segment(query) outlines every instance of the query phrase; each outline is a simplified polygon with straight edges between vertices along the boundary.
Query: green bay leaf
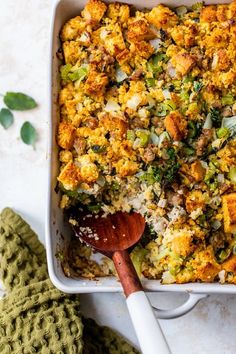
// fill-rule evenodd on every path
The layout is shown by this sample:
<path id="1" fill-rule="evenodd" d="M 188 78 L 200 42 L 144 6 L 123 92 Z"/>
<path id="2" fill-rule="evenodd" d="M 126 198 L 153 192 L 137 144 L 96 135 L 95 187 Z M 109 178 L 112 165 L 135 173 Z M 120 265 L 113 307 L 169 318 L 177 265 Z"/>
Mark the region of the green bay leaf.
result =
<path id="1" fill-rule="evenodd" d="M 5 128 L 3 129 L 7 129 L 13 124 L 14 120 L 14 117 L 12 113 L 9 109 L 5 108 L 2 108 L 0 112 L 0 124 Z"/>
<path id="2" fill-rule="evenodd" d="M 7 92 L 4 97 L 4 102 L 9 109 L 21 111 L 33 109 L 33 108 L 37 107 L 37 104 L 35 100 L 31 97 L 25 94 L 18 92 Z"/>
<path id="3" fill-rule="evenodd" d="M 22 126 L 20 131 L 20 135 L 23 142 L 28 145 L 32 145 L 35 149 L 35 145 L 37 138 L 37 134 L 36 130 L 31 123 L 26 121 Z"/>

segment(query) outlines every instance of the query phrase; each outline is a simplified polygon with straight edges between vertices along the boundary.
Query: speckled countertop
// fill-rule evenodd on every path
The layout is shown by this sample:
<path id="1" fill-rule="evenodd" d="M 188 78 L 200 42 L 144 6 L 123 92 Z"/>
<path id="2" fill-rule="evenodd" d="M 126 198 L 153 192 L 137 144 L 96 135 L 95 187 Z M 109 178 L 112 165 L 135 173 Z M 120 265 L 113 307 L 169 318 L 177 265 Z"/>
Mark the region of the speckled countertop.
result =
<path id="1" fill-rule="evenodd" d="M 1 30 L 0 39 L 0 93 L 7 91 L 20 91 L 28 93 L 38 101 L 39 107 L 32 111 L 15 114 L 15 124 L 6 132 L 0 125 L 0 208 L 10 206 L 22 214 L 40 236 L 42 241 L 44 237 L 44 223 L 46 187 L 46 153 L 49 117 L 47 111 L 48 100 L 47 83 L 48 78 L 49 48 L 50 37 L 49 33 L 52 1 L 48 0 L 1 0 L 0 9 L 0 26 Z M 213 295 L 198 304 L 193 311 L 183 317 L 174 320 L 160 321 L 161 325 L 171 347 L 173 354 L 235 354 L 236 300 L 236 296 L 218 295 Z M 123 296 L 119 294 L 95 294 L 93 295 L 81 295 L 82 309 L 86 315 L 95 317 L 100 323 L 109 325 L 118 330 L 134 343 L 137 343 L 126 309 Z M 36 146 L 36 151 L 22 143 L 19 138 L 19 128 L 25 120 L 32 122 L 39 133 L 39 139 Z M 186 295 L 174 294 L 151 294 L 152 302 L 160 307 L 171 308 L 183 302 Z"/>

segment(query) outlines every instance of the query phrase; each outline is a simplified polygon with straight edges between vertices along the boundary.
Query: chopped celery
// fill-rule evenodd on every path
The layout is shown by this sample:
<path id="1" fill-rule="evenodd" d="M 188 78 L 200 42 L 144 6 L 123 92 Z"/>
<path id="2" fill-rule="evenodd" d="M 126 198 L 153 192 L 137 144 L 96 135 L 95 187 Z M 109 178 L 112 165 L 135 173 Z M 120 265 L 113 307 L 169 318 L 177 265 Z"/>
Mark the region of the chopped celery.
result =
<path id="1" fill-rule="evenodd" d="M 200 12 L 202 9 L 204 5 L 204 2 L 198 2 L 194 4 L 193 4 L 191 8 L 192 8 L 192 10 L 196 12 Z"/>
<path id="2" fill-rule="evenodd" d="M 223 263 L 226 259 L 228 259 L 231 253 L 231 249 L 229 248 L 227 249 L 221 249 L 217 251 L 216 256 L 217 260 L 219 263 Z"/>
<path id="3" fill-rule="evenodd" d="M 146 131 L 139 130 L 136 132 L 136 136 L 140 139 L 140 145 L 141 147 L 145 147 L 147 145 L 149 141 L 150 133 Z"/>
<path id="4" fill-rule="evenodd" d="M 175 103 L 171 100 L 167 99 L 169 100 L 166 100 L 162 103 L 161 103 L 157 109 L 157 116 L 163 117 L 161 116 L 166 116 L 167 113 L 175 110 L 176 108 L 176 107 Z"/>
<path id="5" fill-rule="evenodd" d="M 82 66 L 77 69 L 77 70 L 69 72 L 68 75 L 68 79 L 70 79 L 72 81 L 77 81 L 77 80 L 81 81 L 87 76 L 88 72 L 88 71 L 87 67 L 83 66 Z"/>
<path id="6" fill-rule="evenodd" d="M 175 9 L 177 15 L 181 17 L 187 13 L 188 11 L 187 7 L 185 6 L 180 6 Z"/>
<path id="7" fill-rule="evenodd" d="M 193 148 L 185 146 L 186 147 L 182 147 L 184 148 L 182 149 L 184 153 L 184 155 L 189 156 L 193 155 L 195 152 L 195 150 Z"/>
<path id="8" fill-rule="evenodd" d="M 127 140 L 129 140 L 134 141 L 135 139 L 135 132 L 132 130 L 128 130 L 127 133 Z"/>
<path id="9" fill-rule="evenodd" d="M 218 138 L 223 138 L 227 139 L 230 135 L 230 130 L 228 128 L 224 127 L 217 129 L 216 134 Z"/>
<path id="10" fill-rule="evenodd" d="M 147 87 L 154 87 L 155 85 L 155 79 L 153 78 L 147 78 L 146 81 Z"/>
<path id="11" fill-rule="evenodd" d="M 131 259 L 134 265 L 136 271 L 139 277 L 141 276 L 142 272 L 141 273 L 142 263 L 145 257 L 148 252 L 148 251 L 140 246 L 136 246 L 132 252 L 131 255 Z"/>
<path id="12" fill-rule="evenodd" d="M 188 91 L 184 90 L 182 90 L 180 94 L 180 97 L 182 101 L 186 102 L 187 101 L 188 103 L 190 96 L 189 94 Z"/>
<path id="13" fill-rule="evenodd" d="M 222 120 L 221 127 L 224 128 L 224 127 L 229 129 L 230 133 L 232 134 L 236 132 L 236 116 L 231 116 L 233 117 L 226 117 L 228 118 L 224 117 Z"/>
<path id="14" fill-rule="evenodd" d="M 235 184 L 236 182 L 236 166 L 231 166 L 228 174 L 228 178 L 229 178 L 231 182 Z"/>
<path id="15" fill-rule="evenodd" d="M 234 104 L 235 100 L 233 96 L 234 95 L 228 94 L 226 95 L 221 98 L 221 102 L 223 106 L 230 105 Z"/>
<path id="16" fill-rule="evenodd" d="M 72 69 L 72 65 L 71 64 L 67 64 L 62 66 L 61 65 L 60 72 L 61 79 L 66 81 L 67 79 L 68 81 L 68 75 L 71 69 Z"/>

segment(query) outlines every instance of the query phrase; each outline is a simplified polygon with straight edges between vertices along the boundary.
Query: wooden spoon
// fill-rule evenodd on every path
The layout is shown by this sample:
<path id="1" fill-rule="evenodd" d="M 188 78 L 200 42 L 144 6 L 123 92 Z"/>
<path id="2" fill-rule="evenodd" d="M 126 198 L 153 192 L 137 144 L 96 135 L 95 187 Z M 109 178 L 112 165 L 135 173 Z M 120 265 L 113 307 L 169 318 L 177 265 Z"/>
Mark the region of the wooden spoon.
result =
<path id="1" fill-rule="evenodd" d="M 76 235 L 83 241 L 94 249 L 111 258 L 113 261 L 125 293 L 128 308 L 140 345 L 143 354 L 169 354 L 170 350 L 162 332 L 161 328 L 154 314 L 150 303 L 143 290 L 142 285 L 136 272 L 129 255 L 128 249 L 132 248 L 140 239 L 144 231 L 145 225 L 145 220 L 139 213 L 126 213 L 118 212 L 105 217 L 100 214 L 91 214 L 79 211 L 78 215 L 72 217 L 78 222 L 78 226 L 73 226 Z"/>

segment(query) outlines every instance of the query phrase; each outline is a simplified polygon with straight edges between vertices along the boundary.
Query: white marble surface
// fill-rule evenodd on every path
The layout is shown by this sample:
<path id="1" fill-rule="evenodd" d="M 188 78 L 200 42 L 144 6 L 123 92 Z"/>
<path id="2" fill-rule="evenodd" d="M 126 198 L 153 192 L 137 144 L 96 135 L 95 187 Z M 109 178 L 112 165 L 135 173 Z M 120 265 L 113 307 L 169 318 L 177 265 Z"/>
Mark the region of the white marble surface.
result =
<path id="1" fill-rule="evenodd" d="M 52 0 L 0 0 L 0 94 L 9 91 L 21 91 L 31 95 L 39 102 L 39 107 L 35 110 L 22 113 L 15 113 L 15 124 L 6 132 L 0 125 L 0 209 L 6 206 L 12 207 L 19 212 L 31 224 L 42 240 L 44 239 L 44 223 L 46 184 L 46 152 L 49 117 L 47 113 L 48 96 L 47 91 L 49 48 L 49 31 Z M 161 325 L 170 344 L 173 354 L 235 354 L 236 296 L 215 295 L 201 301 L 191 313 L 179 319 L 165 321 L 161 321 Z M 82 309 L 86 314 L 97 318 L 100 323 L 111 325 L 136 344 L 136 339 L 125 306 L 123 296 L 118 294 L 82 295 Z M 37 129 L 39 136 L 35 151 L 30 147 L 23 144 L 19 138 L 19 128 L 26 119 L 32 122 Z M 160 295 L 152 294 L 152 301 L 166 308 L 170 308 L 184 301 L 185 295 Z"/>

